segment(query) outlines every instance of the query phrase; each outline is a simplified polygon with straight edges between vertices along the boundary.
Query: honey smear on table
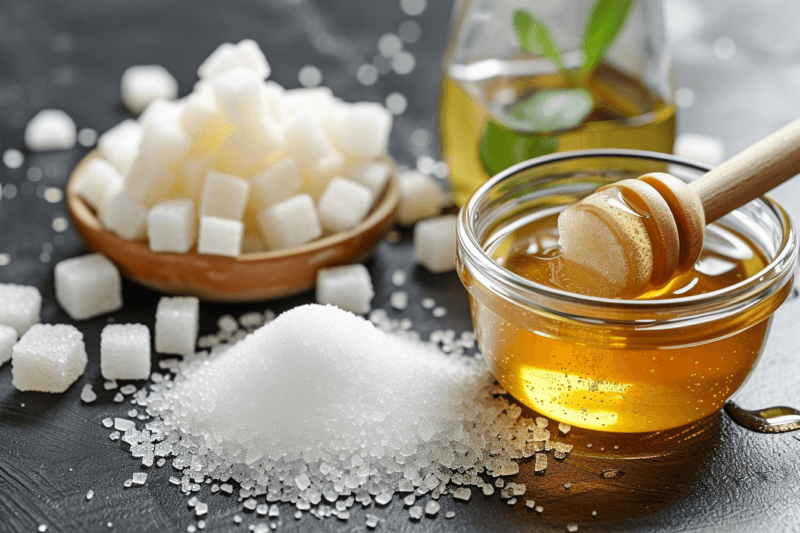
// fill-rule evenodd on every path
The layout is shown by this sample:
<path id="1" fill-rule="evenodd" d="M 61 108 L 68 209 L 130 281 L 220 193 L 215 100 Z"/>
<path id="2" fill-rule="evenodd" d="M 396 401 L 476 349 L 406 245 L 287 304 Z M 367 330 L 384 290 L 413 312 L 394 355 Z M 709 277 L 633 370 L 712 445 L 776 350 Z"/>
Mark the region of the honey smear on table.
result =
<path id="1" fill-rule="evenodd" d="M 616 432 L 642 432 L 673 428 L 712 414 L 741 386 L 755 363 L 767 333 L 769 320 L 759 318 L 765 307 L 759 306 L 716 323 L 703 333 L 678 331 L 667 335 L 649 330 L 643 319 L 642 327 L 621 326 L 610 323 L 587 326 L 564 315 L 539 309 L 524 309 L 487 290 L 474 278 L 471 305 L 476 331 L 487 361 L 497 379 L 513 396 L 541 414 L 579 427 Z M 649 287 L 637 300 L 665 300 L 695 296 L 732 286 L 754 275 L 768 264 L 762 252 L 743 236 L 717 223 L 707 226 L 704 249 L 692 270 L 675 276 L 662 287 Z M 489 256 L 511 272 L 542 285 L 569 291 L 574 286 L 573 271 L 567 276 L 559 256 L 557 213 L 527 218 L 489 237 L 483 245 Z M 743 322 L 752 325 L 742 329 Z"/>

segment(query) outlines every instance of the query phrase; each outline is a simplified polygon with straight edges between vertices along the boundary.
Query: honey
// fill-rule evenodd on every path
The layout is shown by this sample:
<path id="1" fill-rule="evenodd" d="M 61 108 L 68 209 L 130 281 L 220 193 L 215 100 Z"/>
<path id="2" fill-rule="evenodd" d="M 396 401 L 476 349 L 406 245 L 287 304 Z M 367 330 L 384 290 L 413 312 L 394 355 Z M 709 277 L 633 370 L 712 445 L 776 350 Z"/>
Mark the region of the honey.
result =
<path id="1" fill-rule="evenodd" d="M 796 256 L 795 236 L 784 213 L 773 203 L 764 200 L 706 227 L 704 250 L 693 268 L 659 287 L 650 287 L 635 299 L 606 299 L 582 295 L 573 270 L 565 276 L 563 260 L 559 257 L 557 215 L 567 205 L 592 191 L 579 188 L 597 179 L 593 172 L 564 172 L 565 163 L 582 163 L 587 169 L 611 164 L 620 167 L 640 164 L 648 157 L 658 160 L 672 157 L 639 152 L 632 155 L 607 153 L 582 155 L 568 154 L 497 179 L 465 205 L 459 220 L 458 272 L 470 296 L 472 319 L 483 356 L 499 383 L 515 398 L 542 415 L 574 426 L 608 432 L 649 432 L 679 427 L 712 415 L 742 386 L 758 359 L 768 334 L 771 315 L 789 295 Z"/>

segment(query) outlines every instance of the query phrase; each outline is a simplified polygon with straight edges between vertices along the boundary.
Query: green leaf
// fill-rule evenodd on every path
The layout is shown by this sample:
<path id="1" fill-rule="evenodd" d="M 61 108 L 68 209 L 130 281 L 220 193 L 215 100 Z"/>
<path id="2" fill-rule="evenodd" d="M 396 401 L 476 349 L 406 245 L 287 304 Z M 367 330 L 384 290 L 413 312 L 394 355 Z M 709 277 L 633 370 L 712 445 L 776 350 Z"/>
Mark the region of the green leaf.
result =
<path id="1" fill-rule="evenodd" d="M 586 58 L 582 68 L 583 77 L 588 77 L 603 58 L 607 50 L 614 42 L 625 23 L 631 8 L 635 0 L 597 0 L 591 9 L 583 37 L 583 50 Z"/>
<path id="2" fill-rule="evenodd" d="M 546 89 L 538 91 L 530 98 L 514 105 L 504 119 L 504 123 L 516 130 L 527 132 L 536 132 L 540 133 L 571 129 L 581 124 L 593 109 L 593 101 L 591 95 L 585 90 L 579 89 Z"/>
<path id="3" fill-rule="evenodd" d="M 519 9 L 514 11 L 513 22 L 516 34 L 521 47 L 528 51 L 550 59 L 554 62 L 559 69 L 565 70 L 560 48 L 555 41 L 548 27 L 540 20 L 527 10 Z"/>
<path id="4" fill-rule="evenodd" d="M 492 176 L 518 163 L 532 158 L 554 153 L 558 146 L 558 136 L 515 132 L 489 120 L 486 124 L 483 134 L 479 142 L 478 151 L 480 159 L 484 169 L 488 175 Z"/>

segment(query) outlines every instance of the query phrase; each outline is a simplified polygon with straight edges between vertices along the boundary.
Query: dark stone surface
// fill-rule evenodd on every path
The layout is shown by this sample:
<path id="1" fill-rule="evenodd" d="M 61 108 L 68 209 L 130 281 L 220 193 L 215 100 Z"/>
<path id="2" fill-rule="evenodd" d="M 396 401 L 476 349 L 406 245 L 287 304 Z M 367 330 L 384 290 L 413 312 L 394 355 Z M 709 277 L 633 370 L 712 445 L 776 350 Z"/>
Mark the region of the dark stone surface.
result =
<path id="1" fill-rule="evenodd" d="M 413 167 L 417 155 L 435 155 L 435 146 L 414 146 L 409 136 L 416 127 L 433 132 L 436 92 L 452 2 L 431 0 L 424 14 L 414 18 L 422 25 L 422 39 L 406 48 L 416 55 L 417 65 L 411 76 L 388 74 L 368 88 L 355 81 L 355 68 L 376 56 L 378 38 L 407 19 L 395 0 L 215 1 L 6 0 L 0 4 L 0 151 L 22 147 L 22 127 L 42 107 L 63 108 L 82 126 L 103 131 L 127 116 L 118 99 L 118 82 L 123 68 L 136 63 L 162 63 L 177 76 L 184 95 L 194 82 L 196 65 L 221 41 L 253 37 L 263 45 L 279 83 L 294 88 L 299 67 L 310 63 L 321 67 L 326 83 L 345 99 L 381 101 L 395 90 L 408 96 L 409 110 L 397 120 L 390 149 L 399 162 Z M 528 464 L 517 477 L 530 488 L 526 497 L 545 507 L 541 515 L 527 511 L 523 500 L 515 506 L 474 494 L 468 505 L 445 496 L 438 517 L 413 523 L 399 501 L 372 511 L 383 519 L 378 531 L 564 531 L 567 522 L 578 522 L 581 531 L 800 531 L 800 442 L 795 435 L 759 435 L 746 432 L 720 413 L 696 426 L 653 437 L 603 435 L 575 430 L 569 436 L 577 448 L 564 462 L 552 461 L 546 475 L 534 477 Z M 79 532 L 112 531 L 183 531 L 196 521 L 181 492 L 167 482 L 172 468 L 150 468 L 145 486 L 124 490 L 122 482 L 143 467 L 112 441 L 100 420 L 125 414 L 131 406 L 112 402 L 115 391 L 104 391 L 99 371 L 99 337 L 107 316 L 76 324 L 84 334 L 90 361 L 84 376 L 63 395 L 18 392 L 12 387 L 10 364 L 0 366 L 0 532 L 34 531 L 42 523 L 51 531 Z M 731 154 L 794 118 L 800 93 L 800 40 L 792 29 L 798 13 L 792 2 L 776 2 L 767 10 L 761 3 L 675 0 L 668 2 L 670 29 L 681 38 L 675 45 L 677 85 L 693 88 L 695 105 L 681 110 L 678 129 L 721 136 Z M 73 229 L 56 233 L 51 220 L 67 214 L 62 200 L 51 204 L 42 198 L 44 187 L 64 188 L 68 173 L 86 149 L 78 148 L 65 153 L 27 154 L 22 169 L 0 168 L 0 184 L 16 186 L 17 196 L 0 200 L 0 254 L 9 254 L 10 262 L 0 268 L 0 280 L 37 286 L 44 296 L 42 322 L 73 323 L 55 304 L 52 269 L 55 262 L 85 252 Z M 375 307 L 388 308 L 391 272 L 400 267 L 409 270 L 410 308 L 393 316 L 408 316 L 423 334 L 440 327 L 470 328 L 466 295 L 455 274 L 432 275 L 415 267 L 409 234 L 398 244 L 382 243 L 368 265 L 376 285 Z M 745 407 L 800 403 L 800 362 L 797 336 L 800 302 L 792 299 L 777 313 L 769 342 L 759 367 L 737 397 Z M 204 488 L 199 497 L 209 504 L 206 531 L 243 531 L 257 519 L 230 496 L 211 494 Z M 281 531 L 363 531 L 366 511 L 356 504 L 349 521 L 292 518 L 293 507 L 281 506 Z M 125 282 L 125 308 L 112 316 L 117 323 L 140 322 L 152 327 L 158 294 Z M 264 304 L 230 306 L 203 304 L 202 334 L 214 332 L 219 315 L 269 308 L 279 312 L 314 299 L 311 293 Z M 800 219 L 799 183 L 784 185 L 776 194 L 796 219 Z M 732 58 L 724 61 L 712 53 L 715 40 L 730 35 L 739 47 Z M 446 317 L 434 320 L 418 303 L 428 295 L 450 310 Z M 80 403 L 80 389 L 84 383 L 93 383 L 100 399 L 89 405 Z M 32 166 L 44 171 L 40 181 L 31 181 L 25 174 Z M 605 469 L 619 469 L 624 475 L 608 480 L 599 474 Z M 235 526 L 231 517 L 243 515 L 244 525 Z M 457 511 L 454 520 L 443 517 L 448 510 Z M 322 51 L 326 42 L 336 43 L 332 51 Z"/>

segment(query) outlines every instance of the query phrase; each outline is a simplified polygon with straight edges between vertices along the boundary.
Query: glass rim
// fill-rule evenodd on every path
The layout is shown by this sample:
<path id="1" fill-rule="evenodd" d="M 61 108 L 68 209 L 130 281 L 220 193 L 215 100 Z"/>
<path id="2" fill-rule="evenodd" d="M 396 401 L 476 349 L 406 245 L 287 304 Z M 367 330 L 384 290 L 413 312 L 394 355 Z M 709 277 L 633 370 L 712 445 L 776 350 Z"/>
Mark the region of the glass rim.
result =
<path id="1" fill-rule="evenodd" d="M 795 230 L 787 213 L 775 200 L 765 195 L 753 201 L 761 202 L 775 217 L 782 228 L 781 241 L 774 254 L 769 254 L 767 265 L 757 273 L 733 285 L 703 294 L 660 300 L 615 299 L 583 295 L 540 284 L 513 273 L 495 262 L 480 245 L 473 224 L 477 217 L 476 212 L 482 201 L 495 187 L 529 169 L 556 162 L 579 159 L 612 157 L 645 160 L 674 164 L 705 173 L 713 168 L 709 165 L 681 157 L 663 153 L 628 149 L 588 149 L 551 154 L 528 160 L 508 168 L 491 178 L 478 189 L 461 209 L 457 221 L 458 253 L 480 269 L 481 278 L 486 278 L 504 293 L 513 300 L 527 300 L 526 295 L 534 295 L 592 310 L 626 314 L 640 312 L 659 314 L 663 312 L 673 313 L 683 310 L 694 316 L 706 311 L 718 310 L 720 306 L 748 300 L 770 290 L 775 284 L 793 273 L 793 268 L 787 268 L 788 264 L 794 265 L 796 261 L 797 247 Z"/>

